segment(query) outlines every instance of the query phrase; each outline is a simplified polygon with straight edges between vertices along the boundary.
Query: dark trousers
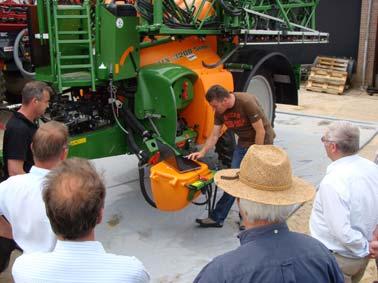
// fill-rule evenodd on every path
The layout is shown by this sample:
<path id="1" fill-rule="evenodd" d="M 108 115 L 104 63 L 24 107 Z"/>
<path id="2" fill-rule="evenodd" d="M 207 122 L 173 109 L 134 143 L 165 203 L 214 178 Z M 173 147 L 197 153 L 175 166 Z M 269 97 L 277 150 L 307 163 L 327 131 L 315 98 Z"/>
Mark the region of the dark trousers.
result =
<path id="1" fill-rule="evenodd" d="M 4 271 L 8 266 L 11 254 L 13 250 L 17 249 L 21 250 L 13 239 L 9 239 L 2 237 L 0 237 L 0 273 Z"/>
<path id="2" fill-rule="evenodd" d="M 235 198 L 227 193 L 225 191 L 222 196 L 217 203 L 215 208 L 213 212 L 211 214 L 211 218 L 218 223 L 223 224 L 223 223 L 227 216 L 235 200 Z M 248 148 L 245 148 L 238 146 L 234 150 L 231 164 L 231 168 L 239 168 L 242 160 L 247 152 Z"/>

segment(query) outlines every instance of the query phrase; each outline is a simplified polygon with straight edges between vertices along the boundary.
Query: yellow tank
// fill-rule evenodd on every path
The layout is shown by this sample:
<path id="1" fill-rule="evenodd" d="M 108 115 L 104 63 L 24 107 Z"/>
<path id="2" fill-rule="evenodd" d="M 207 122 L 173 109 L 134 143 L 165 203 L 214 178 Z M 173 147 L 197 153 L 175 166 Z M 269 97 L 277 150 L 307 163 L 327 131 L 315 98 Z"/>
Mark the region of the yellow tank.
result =
<path id="1" fill-rule="evenodd" d="M 152 195 L 158 209 L 165 211 L 177 211 L 186 207 L 191 201 L 189 197 L 190 191 L 188 186 L 201 179 L 205 179 L 207 180 L 211 179 L 213 174 L 205 163 L 197 162 L 202 166 L 197 170 L 184 173 L 180 173 L 173 168 L 166 162 L 163 161 L 151 167 L 150 174 Z M 200 195 L 200 191 L 198 191 L 193 195 L 193 200 Z"/>

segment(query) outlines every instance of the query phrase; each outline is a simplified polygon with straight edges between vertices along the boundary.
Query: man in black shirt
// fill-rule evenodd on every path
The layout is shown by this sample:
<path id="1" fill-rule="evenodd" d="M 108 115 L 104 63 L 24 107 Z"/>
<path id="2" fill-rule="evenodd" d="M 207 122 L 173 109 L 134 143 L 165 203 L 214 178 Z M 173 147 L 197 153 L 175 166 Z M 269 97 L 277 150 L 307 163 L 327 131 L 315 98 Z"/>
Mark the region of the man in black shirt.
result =
<path id="1" fill-rule="evenodd" d="M 13 116 L 8 122 L 4 133 L 3 146 L 3 157 L 5 178 L 15 175 L 28 173 L 31 167 L 34 163 L 30 145 L 34 134 L 37 129 L 35 122 L 41 115 L 43 115 L 49 104 L 50 94 L 52 93 L 52 89 L 45 83 L 37 81 L 33 81 L 26 84 L 22 92 L 22 106 Z"/>
<path id="2" fill-rule="evenodd" d="M 28 173 L 34 163 L 31 148 L 32 139 L 37 129 L 36 121 L 40 116 L 44 114 L 49 104 L 50 95 L 53 93 L 51 88 L 45 83 L 37 81 L 33 81 L 26 84 L 22 91 L 22 106 L 10 119 L 6 125 L 3 141 L 3 161 L 5 178 L 15 175 Z M 0 237 L 0 272 L 2 272 L 8 265 L 10 255 L 13 250 L 17 248 L 17 245 L 11 237 L 11 228 L 9 224 L 8 230 L 10 237 L 6 238 Z M 7 224 L 6 220 L 0 216 L 0 223 Z M 4 229 L 7 227 L 4 224 Z"/>

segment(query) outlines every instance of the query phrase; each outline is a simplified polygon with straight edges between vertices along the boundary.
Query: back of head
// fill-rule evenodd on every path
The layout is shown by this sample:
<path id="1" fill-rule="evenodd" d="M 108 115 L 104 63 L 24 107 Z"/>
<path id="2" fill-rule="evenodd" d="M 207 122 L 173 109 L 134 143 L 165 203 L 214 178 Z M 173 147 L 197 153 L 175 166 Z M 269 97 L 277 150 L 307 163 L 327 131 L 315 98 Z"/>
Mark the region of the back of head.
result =
<path id="1" fill-rule="evenodd" d="M 224 100 L 226 98 L 230 97 L 230 94 L 228 90 L 223 87 L 219 85 L 212 85 L 214 86 L 210 87 L 206 94 L 206 100 L 209 102 L 211 102 L 215 100 L 220 102 Z"/>
<path id="2" fill-rule="evenodd" d="M 359 149 L 359 140 L 360 132 L 358 127 L 349 122 L 345 121 L 338 121 L 330 124 L 327 129 L 325 133 L 326 139 L 335 143 L 340 152 L 345 155 L 352 155 L 357 153 Z"/>
<path id="3" fill-rule="evenodd" d="M 295 210 L 298 205 L 272 205 L 259 203 L 244 199 L 240 199 L 240 209 L 248 222 L 253 223 L 257 221 L 261 221 L 261 220 L 270 222 L 270 223 L 286 221 L 290 215 Z"/>
<path id="4" fill-rule="evenodd" d="M 55 121 L 50 121 L 40 126 L 33 137 L 32 146 L 32 150 L 35 160 L 42 162 L 58 160 L 63 151 L 67 148 L 68 140 L 68 131 L 67 127 L 63 124 Z"/>
<path id="5" fill-rule="evenodd" d="M 47 175 L 44 186 L 43 197 L 45 202 L 47 214 L 53 230 L 56 235 L 68 240 L 75 240 L 87 236 L 101 220 L 101 211 L 104 205 L 105 193 L 105 187 L 100 177 L 93 166 L 86 160 L 77 158 L 73 158 L 64 161 Z"/>
<path id="6" fill-rule="evenodd" d="M 44 92 L 48 92 L 50 96 L 54 93 L 53 92 L 52 88 L 45 83 L 40 81 L 32 81 L 27 83 L 24 87 L 22 91 L 22 104 L 24 105 L 28 105 L 35 97 L 37 100 L 41 100 L 43 98 L 43 94 Z"/>

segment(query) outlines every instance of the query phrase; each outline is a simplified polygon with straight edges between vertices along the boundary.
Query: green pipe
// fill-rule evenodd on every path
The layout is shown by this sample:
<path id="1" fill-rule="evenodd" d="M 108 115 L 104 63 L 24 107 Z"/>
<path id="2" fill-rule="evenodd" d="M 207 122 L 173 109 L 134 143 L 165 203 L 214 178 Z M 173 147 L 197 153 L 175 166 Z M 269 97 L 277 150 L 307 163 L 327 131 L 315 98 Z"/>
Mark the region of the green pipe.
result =
<path id="1" fill-rule="evenodd" d="M 167 36 L 167 37 L 157 39 L 150 42 L 144 42 L 140 43 L 140 49 L 146 48 L 158 45 L 165 43 L 167 43 L 175 40 L 175 38 L 171 36 Z"/>
<path id="2" fill-rule="evenodd" d="M 206 13 L 204 18 L 201 22 L 200 27 L 199 25 L 198 29 L 201 29 L 203 25 L 206 21 L 208 19 L 208 15 L 211 10 L 212 7 L 213 8 L 215 1 L 213 0 L 211 3 L 211 7 L 210 6 Z"/>
<path id="3" fill-rule="evenodd" d="M 55 68 L 54 51 L 54 40 L 56 40 L 58 39 L 53 37 L 52 26 L 51 18 L 50 13 L 51 12 L 50 1 L 46 1 L 46 9 L 48 28 L 49 45 L 50 57 L 50 71 L 53 78 L 55 79 L 55 73 L 54 66 Z M 57 0 L 52 0 L 55 1 Z"/>
<path id="4" fill-rule="evenodd" d="M 162 0 L 155 0 L 154 2 L 153 13 L 153 17 L 154 23 L 155 25 L 159 25 L 163 23 L 163 7 Z"/>
<path id="5" fill-rule="evenodd" d="M 225 63 L 224 66 L 225 68 L 230 69 L 234 69 L 247 70 L 249 71 L 253 69 L 253 66 L 248 64 L 232 63 Z"/>
<path id="6" fill-rule="evenodd" d="M 196 13 L 193 19 L 193 23 L 195 24 L 196 23 L 199 16 L 202 11 L 204 5 L 206 1 L 207 0 L 202 0 L 200 5 L 199 8 L 198 8 Z"/>
<path id="7" fill-rule="evenodd" d="M 283 16 L 284 20 L 286 23 L 286 24 L 290 31 L 294 30 L 293 29 L 290 23 L 290 21 L 287 16 L 286 11 L 284 9 L 280 0 L 276 0 L 276 2 L 280 9 Z"/>
<path id="8" fill-rule="evenodd" d="M 43 38 L 43 35 L 46 31 L 45 20 L 43 7 L 44 1 L 39 1 L 37 4 L 38 22 L 39 27 L 40 41 L 40 42 L 42 46 L 44 42 Z"/>

